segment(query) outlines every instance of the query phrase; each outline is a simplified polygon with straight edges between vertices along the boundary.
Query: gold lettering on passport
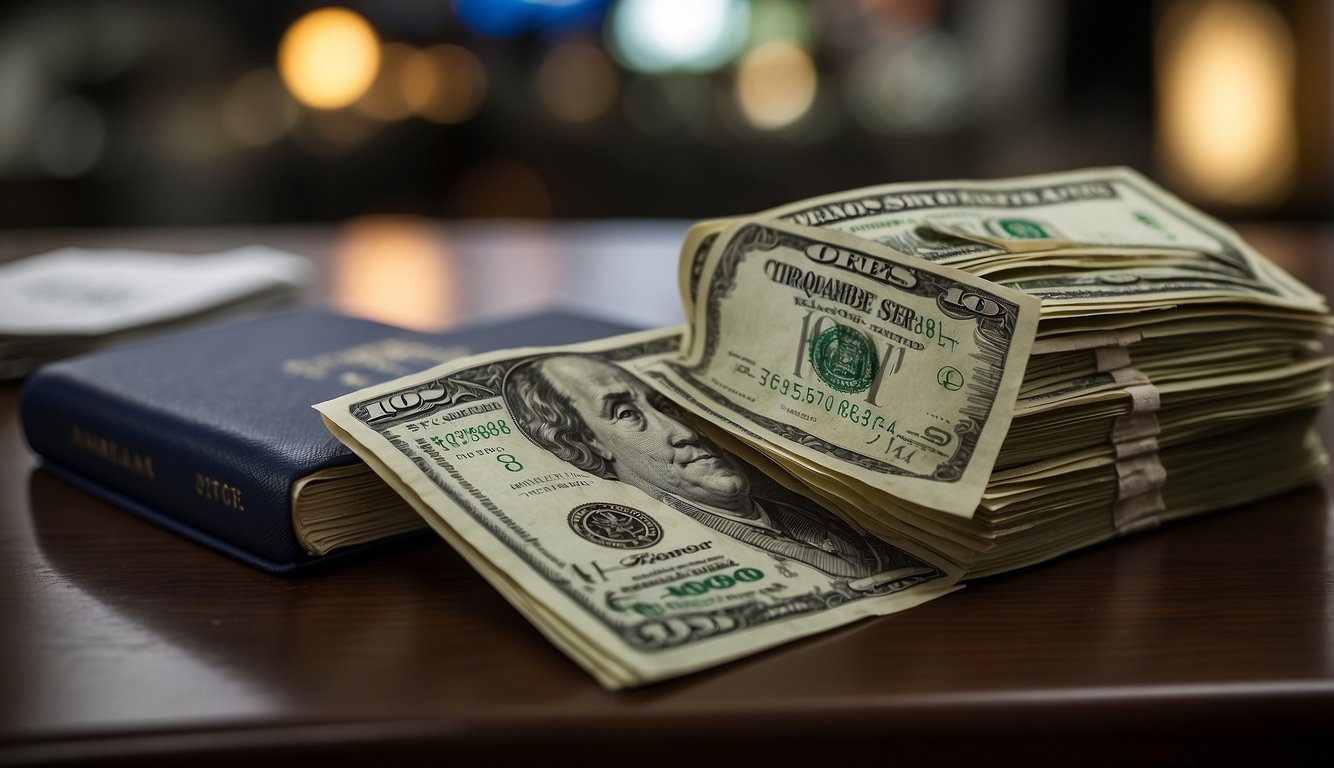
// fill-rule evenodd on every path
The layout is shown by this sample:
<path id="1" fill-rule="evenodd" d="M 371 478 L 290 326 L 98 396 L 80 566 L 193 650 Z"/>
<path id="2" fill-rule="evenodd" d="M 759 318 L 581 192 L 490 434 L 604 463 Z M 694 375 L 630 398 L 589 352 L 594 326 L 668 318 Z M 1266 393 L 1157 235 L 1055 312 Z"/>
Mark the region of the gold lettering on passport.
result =
<path id="1" fill-rule="evenodd" d="M 87 431 L 74 424 L 71 429 L 71 444 L 78 449 L 135 474 L 150 480 L 155 480 L 152 456 L 125 447 L 101 435 Z"/>
<path id="2" fill-rule="evenodd" d="M 195 490 L 197 495 L 207 500 L 216 502 L 239 511 L 245 511 L 241 490 L 236 487 L 199 473 L 195 474 Z"/>
<path id="3" fill-rule="evenodd" d="M 402 375 L 410 373 L 419 368 L 446 362 L 470 354 L 466 346 L 438 347 L 410 340 L 393 337 L 300 359 L 283 360 L 282 369 L 283 374 L 314 380 L 323 380 L 335 372 L 350 368 L 364 369 L 390 375 Z M 421 363 L 426 365 L 406 366 L 407 362 Z"/>

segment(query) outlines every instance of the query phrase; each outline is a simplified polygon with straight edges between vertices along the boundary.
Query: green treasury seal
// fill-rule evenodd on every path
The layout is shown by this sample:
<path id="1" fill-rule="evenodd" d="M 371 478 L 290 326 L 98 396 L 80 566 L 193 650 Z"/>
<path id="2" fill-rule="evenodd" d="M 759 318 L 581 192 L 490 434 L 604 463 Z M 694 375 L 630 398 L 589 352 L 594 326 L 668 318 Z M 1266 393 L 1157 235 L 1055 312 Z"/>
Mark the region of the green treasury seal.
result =
<path id="1" fill-rule="evenodd" d="M 873 381 L 877 371 L 878 363 L 873 343 L 862 333 L 848 326 L 837 325 L 819 334 L 811 343 L 810 358 L 818 377 L 829 386 L 843 393 L 856 393 L 866 390 Z"/>

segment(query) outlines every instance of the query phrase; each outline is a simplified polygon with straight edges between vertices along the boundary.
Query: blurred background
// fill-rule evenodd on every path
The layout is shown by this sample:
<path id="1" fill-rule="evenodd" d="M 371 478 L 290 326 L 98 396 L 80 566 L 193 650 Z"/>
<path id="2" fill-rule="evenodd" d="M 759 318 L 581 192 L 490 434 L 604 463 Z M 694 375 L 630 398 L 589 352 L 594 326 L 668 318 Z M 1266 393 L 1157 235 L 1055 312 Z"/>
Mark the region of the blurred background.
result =
<path id="1" fill-rule="evenodd" d="M 925 178 L 983 178 L 1106 164 L 1134 166 L 1205 209 L 1230 219 L 1324 219 L 1330 213 L 1334 14 L 1326 2 L 1235 0 L 373 0 L 343 3 L 267 0 L 9 0 L 0 11 L 0 227 L 137 226 L 339 221 L 378 213 L 449 218 L 700 218 L 745 212 L 848 187 Z"/>

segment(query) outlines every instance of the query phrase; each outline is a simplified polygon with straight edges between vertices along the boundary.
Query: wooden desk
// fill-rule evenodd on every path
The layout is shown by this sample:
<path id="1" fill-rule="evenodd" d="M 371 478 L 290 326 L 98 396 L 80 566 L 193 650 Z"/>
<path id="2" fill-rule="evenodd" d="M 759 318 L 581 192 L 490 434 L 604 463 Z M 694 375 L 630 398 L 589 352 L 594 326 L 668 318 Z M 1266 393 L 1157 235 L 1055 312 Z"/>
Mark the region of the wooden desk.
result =
<path id="1" fill-rule="evenodd" d="M 648 765 L 733 760 L 762 765 L 845 759 L 930 764 L 1315 764 L 1334 754 L 1334 534 L 1328 483 L 1070 556 L 1051 564 L 973 584 L 964 591 L 898 615 L 854 625 L 697 675 L 627 693 L 607 693 L 543 638 L 443 544 L 422 544 L 302 580 L 283 580 L 250 570 L 91 497 L 40 470 L 18 432 L 15 385 L 0 391 L 0 763 L 238 764 L 309 759 L 325 764 L 469 760 Z M 421 325 L 561 303 L 621 311 L 622 319 L 667 323 L 676 302 L 670 276 L 681 225 L 669 224 L 526 228 L 420 228 L 445 245 L 432 259 L 450 261 L 454 290 Z M 353 301 L 334 284 L 345 230 L 276 229 L 234 231 L 11 233 L 0 243 L 0 259 L 70 243 L 209 250 L 258 241 L 313 255 L 326 277 L 316 294 Z M 1300 277 L 1329 291 L 1331 242 L 1319 233 L 1269 227 L 1247 233 Z M 526 258 L 541 278 L 520 290 Z"/>

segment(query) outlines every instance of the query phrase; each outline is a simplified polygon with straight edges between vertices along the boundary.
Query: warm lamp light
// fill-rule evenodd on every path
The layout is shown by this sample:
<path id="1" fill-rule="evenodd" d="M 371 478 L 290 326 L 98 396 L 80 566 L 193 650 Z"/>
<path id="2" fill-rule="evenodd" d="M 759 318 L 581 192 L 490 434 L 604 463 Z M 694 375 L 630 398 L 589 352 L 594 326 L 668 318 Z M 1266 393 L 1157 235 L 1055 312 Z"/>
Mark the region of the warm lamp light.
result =
<path id="1" fill-rule="evenodd" d="M 374 30 L 362 16 L 343 8 L 324 8 L 310 12 L 293 23 L 284 34 L 278 50 L 278 67 L 284 83 L 297 99 L 308 106 L 321 109 L 336 109 L 350 105 L 363 95 L 376 79 L 380 60 L 380 47 Z"/>
<path id="2" fill-rule="evenodd" d="M 1158 38 L 1159 130 L 1158 144 L 1165 173 L 1188 194 L 1203 201 L 1241 205 L 1276 203 L 1292 190 L 1297 161 L 1297 133 L 1294 98 L 1294 58 L 1292 33 L 1277 12 L 1265 4 L 1254 0 L 1213 0 L 1175 5 L 1160 27 Z"/>
<path id="3" fill-rule="evenodd" d="M 781 40 L 775 40 L 761 45 L 748 52 L 742 60 L 737 72 L 736 95 L 744 116 L 755 127 L 767 130 L 780 129 L 798 120 L 809 110 L 816 97 L 818 78 L 814 64 L 809 55 L 796 44 Z"/>
<path id="4" fill-rule="evenodd" d="M 404 216 L 377 215 L 352 219 L 341 229 L 334 249 L 332 303 L 339 309 L 350 314 L 410 328 L 433 329 L 456 321 L 456 299 L 453 293 L 455 258 L 442 235 L 426 221 Z"/>

